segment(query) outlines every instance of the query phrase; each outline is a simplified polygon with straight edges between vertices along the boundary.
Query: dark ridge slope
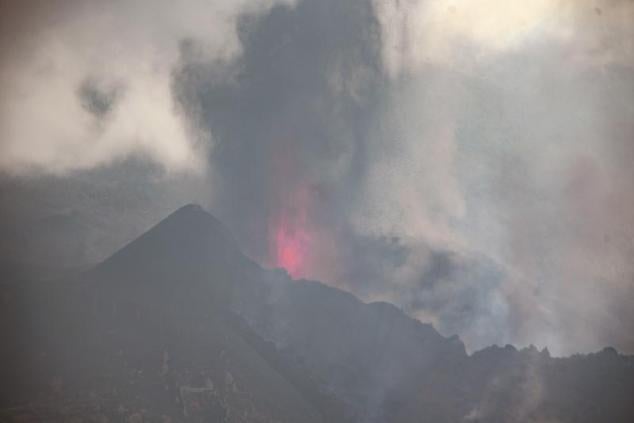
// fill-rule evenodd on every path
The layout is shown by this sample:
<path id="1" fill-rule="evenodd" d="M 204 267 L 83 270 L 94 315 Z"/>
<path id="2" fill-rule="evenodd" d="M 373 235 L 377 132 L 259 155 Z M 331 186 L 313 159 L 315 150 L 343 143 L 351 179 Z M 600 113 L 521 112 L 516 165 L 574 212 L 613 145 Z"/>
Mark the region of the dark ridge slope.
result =
<path id="1" fill-rule="evenodd" d="M 12 421 L 16 414 L 37 412 L 36 421 L 65 421 L 72 419 L 83 421 L 123 421 L 139 417 L 153 422 L 168 417 L 169 421 L 284 422 L 465 422 L 561 422 L 634 422 L 634 360 L 609 349 L 596 354 L 553 359 L 545 350 L 490 347 L 468 357 L 458 337 L 444 338 L 432 326 L 413 319 L 387 302 L 366 304 L 350 294 L 314 281 L 293 281 L 284 271 L 263 269 L 243 255 L 223 225 L 199 206 L 191 205 L 181 208 L 95 268 L 60 281 L 41 283 L 7 281 L 2 285 L 1 336 L 9 341 L 0 352 L 1 382 L 0 417 Z"/>

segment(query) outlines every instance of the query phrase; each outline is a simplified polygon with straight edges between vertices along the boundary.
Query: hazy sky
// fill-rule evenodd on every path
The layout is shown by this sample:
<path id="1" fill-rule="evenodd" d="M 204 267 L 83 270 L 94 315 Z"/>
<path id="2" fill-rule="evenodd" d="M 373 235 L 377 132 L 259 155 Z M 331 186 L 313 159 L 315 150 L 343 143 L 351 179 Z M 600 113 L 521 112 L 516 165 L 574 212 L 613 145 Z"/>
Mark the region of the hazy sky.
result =
<path id="1" fill-rule="evenodd" d="M 50 255 L 51 245 L 68 247 L 65 261 L 81 266 L 104 257 L 178 206 L 191 201 L 201 202 L 230 227 L 246 252 L 267 266 L 284 266 L 293 276 L 315 278 L 358 294 L 363 300 L 389 300 L 448 335 L 458 332 L 471 350 L 493 343 L 537 344 L 557 353 L 596 350 L 607 344 L 634 353 L 634 33 L 634 2 L 627 0 L 305 0 L 117 1 L 70 0 L 64 1 L 0 1 L 0 184 L 2 251 L 28 263 Z"/>

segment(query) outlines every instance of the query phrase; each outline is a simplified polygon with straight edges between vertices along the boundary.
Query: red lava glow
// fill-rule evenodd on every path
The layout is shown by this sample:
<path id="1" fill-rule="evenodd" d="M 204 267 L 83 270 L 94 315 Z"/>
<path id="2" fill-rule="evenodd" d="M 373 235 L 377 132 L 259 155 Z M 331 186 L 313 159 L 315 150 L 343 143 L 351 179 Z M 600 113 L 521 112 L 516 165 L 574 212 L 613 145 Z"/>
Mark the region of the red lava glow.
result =
<path id="1" fill-rule="evenodd" d="M 272 223 L 272 248 L 274 255 L 273 259 L 275 266 L 285 269 L 291 277 L 296 278 L 305 276 L 309 252 L 309 246 L 311 239 L 307 216 L 307 196 L 300 192 L 292 198 L 292 206 L 282 210 L 280 214 Z"/>
<path id="2" fill-rule="evenodd" d="M 277 231 L 275 240 L 276 242 L 276 258 L 277 266 L 283 268 L 294 278 L 300 277 L 303 273 L 305 263 L 307 248 L 307 238 L 303 231 L 290 227 L 280 226 Z"/>

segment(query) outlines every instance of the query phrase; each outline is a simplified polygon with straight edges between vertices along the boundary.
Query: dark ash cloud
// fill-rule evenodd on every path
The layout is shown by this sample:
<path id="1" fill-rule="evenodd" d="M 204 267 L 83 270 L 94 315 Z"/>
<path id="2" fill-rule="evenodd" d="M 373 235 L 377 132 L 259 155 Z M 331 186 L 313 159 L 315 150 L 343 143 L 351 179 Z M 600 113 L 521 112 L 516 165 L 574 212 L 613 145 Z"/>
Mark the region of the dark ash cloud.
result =
<path id="1" fill-rule="evenodd" d="M 110 84 L 90 78 L 88 78 L 82 82 L 77 91 L 80 103 L 84 109 L 98 119 L 102 119 L 108 115 L 112 110 L 121 96 L 125 94 L 122 86 L 118 84 Z"/>

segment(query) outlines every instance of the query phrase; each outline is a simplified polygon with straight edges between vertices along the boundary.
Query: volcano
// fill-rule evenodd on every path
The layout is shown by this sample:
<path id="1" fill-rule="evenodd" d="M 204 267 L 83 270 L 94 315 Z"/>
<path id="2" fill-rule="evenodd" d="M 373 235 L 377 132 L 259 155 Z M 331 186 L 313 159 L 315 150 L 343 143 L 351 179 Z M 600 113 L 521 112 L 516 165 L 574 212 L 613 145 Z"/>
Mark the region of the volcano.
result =
<path id="1" fill-rule="evenodd" d="M 391 303 L 363 303 L 353 295 L 315 281 L 295 280 L 283 269 L 265 269 L 244 255 L 226 227 L 199 206 L 188 204 L 95 267 L 54 281 L 3 281 L 0 333 L 4 341 L 0 358 L 0 417 L 5 421 L 248 422 L 461 422 L 465 421 L 510 422 L 593 422 L 598 421 L 627 422 L 634 421 L 634 359 L 609 348 L 594 354 L 553 359 L 546 350 L 494 346 L 469 355 L 458 337 L 442 337 L 432 326 L 411 318 Z"/>

